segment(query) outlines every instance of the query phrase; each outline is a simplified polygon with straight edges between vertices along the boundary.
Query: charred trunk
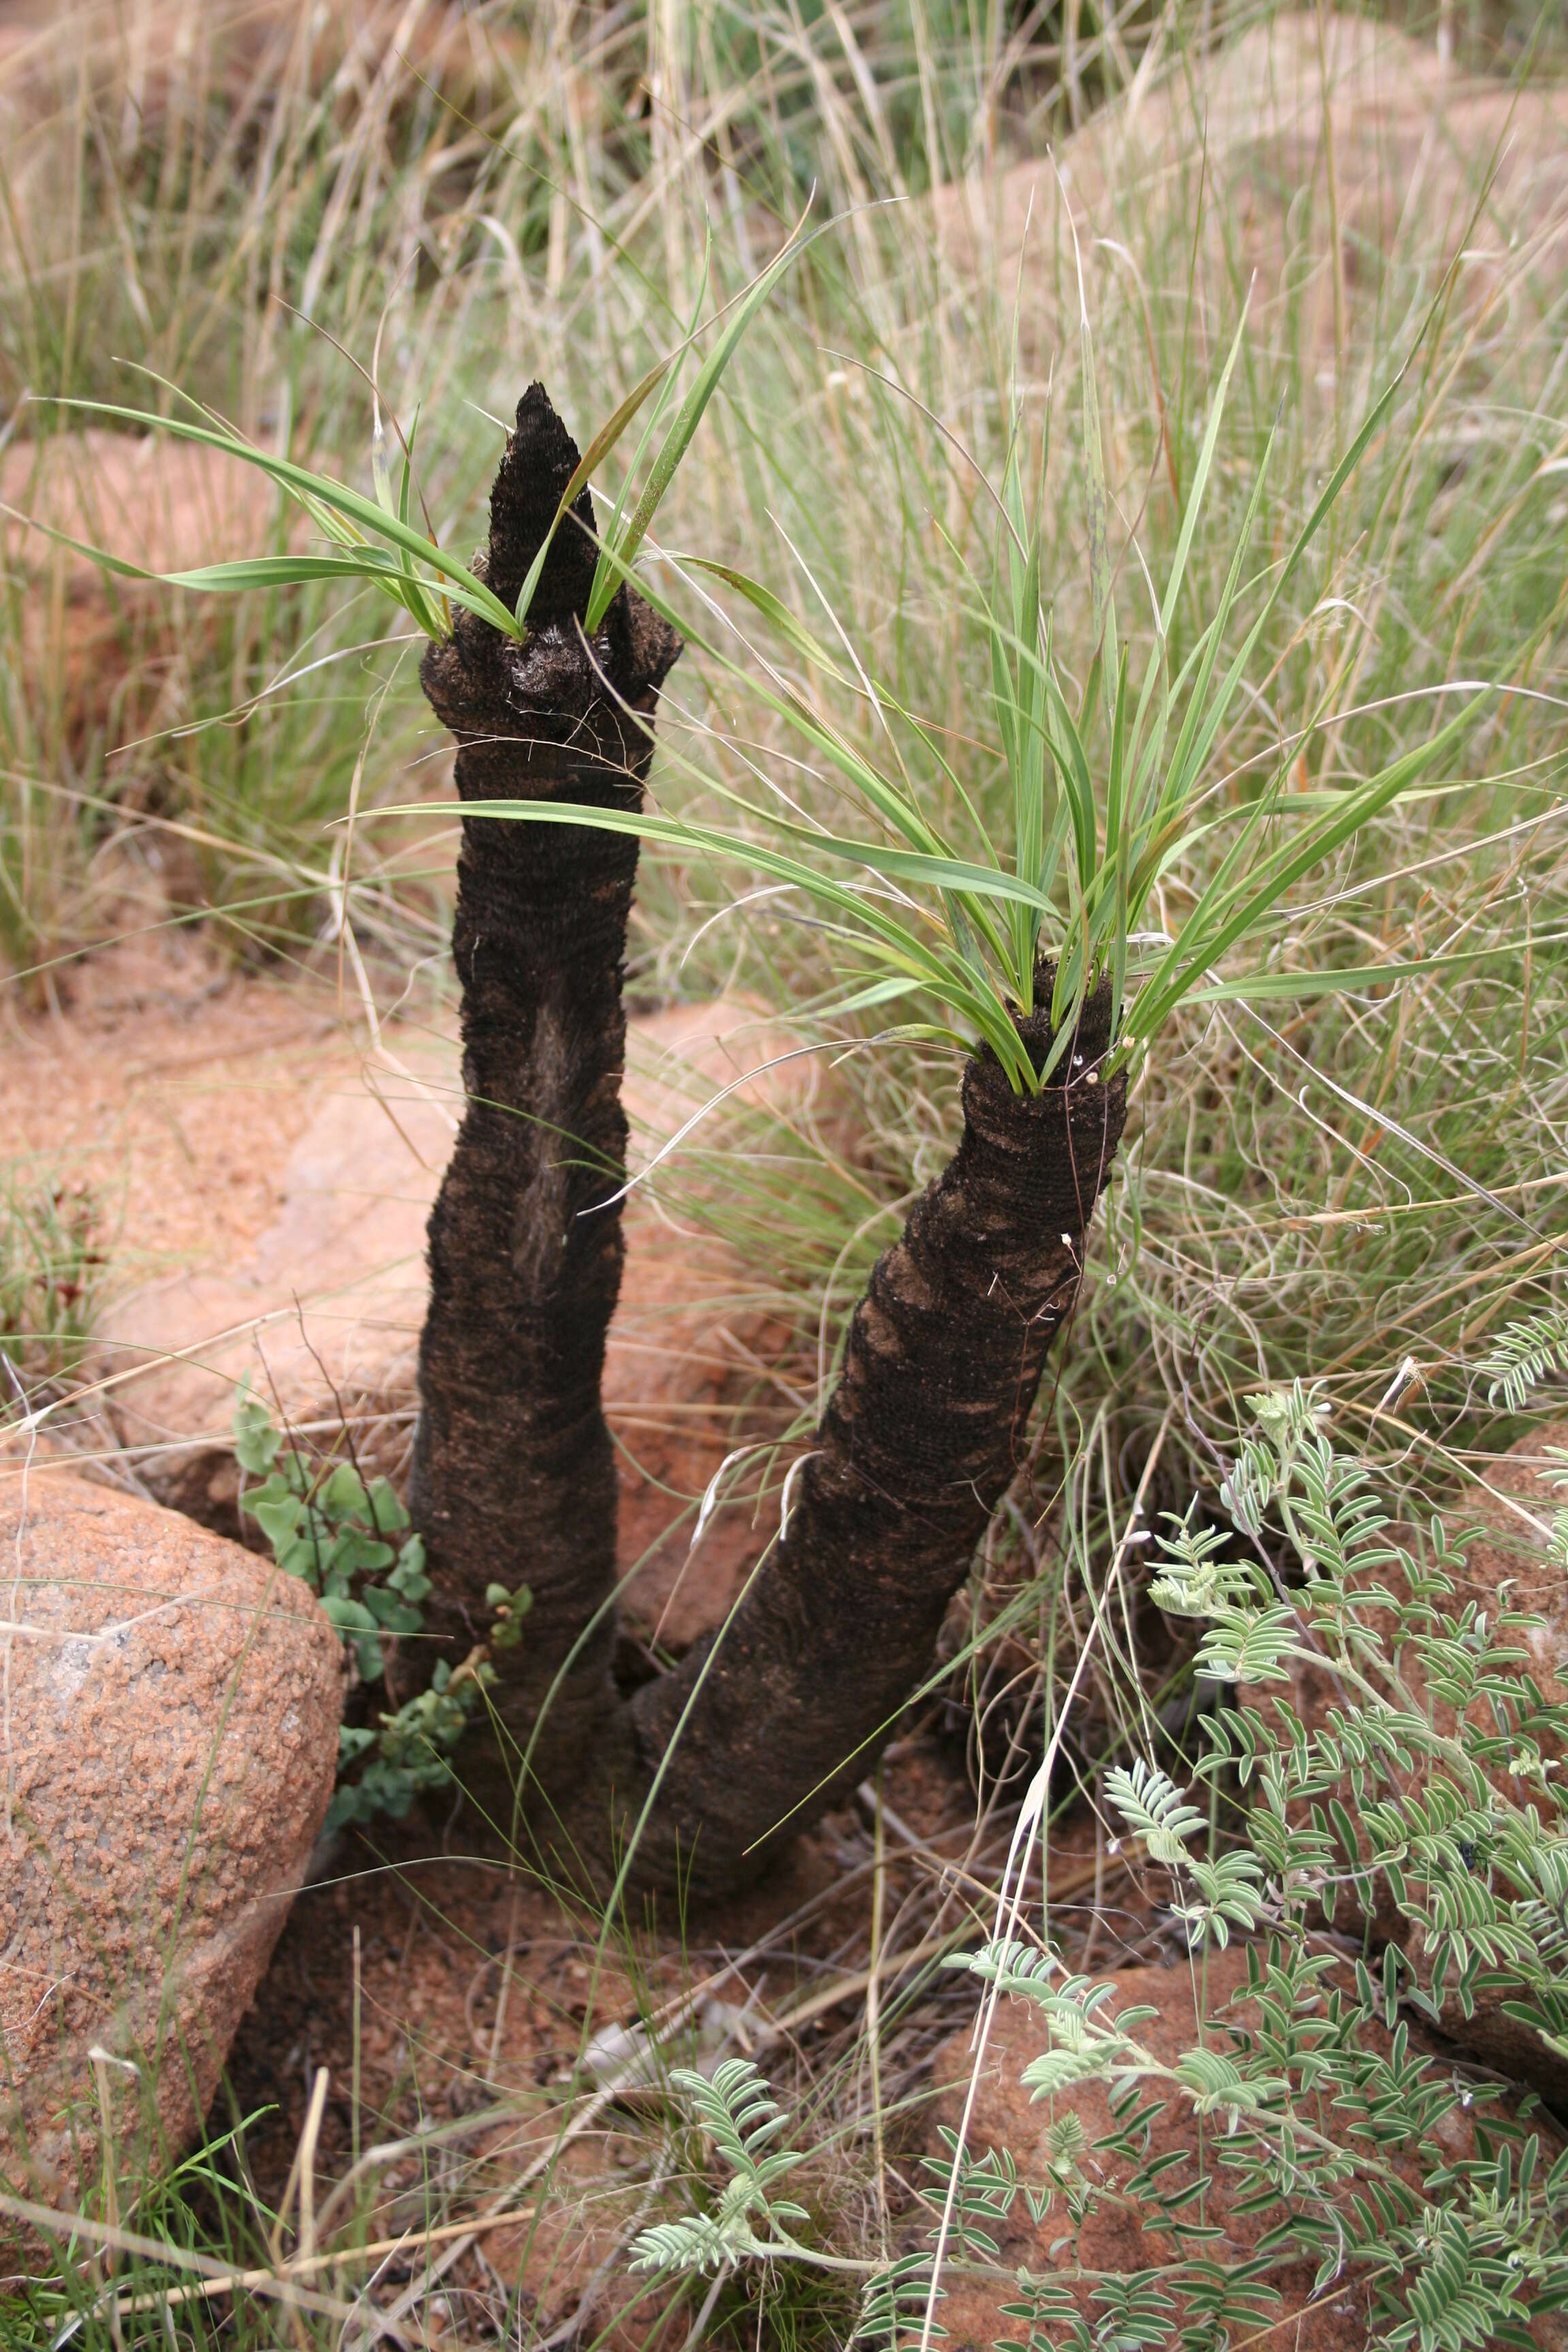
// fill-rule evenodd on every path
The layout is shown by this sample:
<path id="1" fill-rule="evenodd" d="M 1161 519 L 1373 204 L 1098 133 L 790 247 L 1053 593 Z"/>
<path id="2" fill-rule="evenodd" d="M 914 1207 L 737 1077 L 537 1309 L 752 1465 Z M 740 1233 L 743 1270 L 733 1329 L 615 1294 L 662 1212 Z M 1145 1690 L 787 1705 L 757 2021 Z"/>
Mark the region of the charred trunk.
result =
<path id="1" fill-rule="evenodd" d="M 752 1874 L 868 1771 L 904 1705 L 931 1667 L 940 1625 L 988 1521 L 1017 1472 L 1047 1349 L 1077 1296 L 1087 1230 L 1126 1118 L 1125 1077 L 1103 1076 L 1110 1038 L 1108 987 L 1086 1007 L 1074 1046 L 1038 1097 L 1017 1097 L 988 1052 L 970 1063 L 963 1076 L 963 1133 L 952 1162 L 917 1203 L 900 1241 L 880 1259 L 850 1326 L 842 1375 L 797 1480 L 786 1529 L 725 1631 L 688 1655 L 675 1675 L 643 1687 L 600 1747 L 600 1805 L 622 1850 L 663 1768 L 633 1866 L 637 1884 L 715 1893 Z M 1021 1032 L 1042 1066 L 1050 1030 L 1037 1015 Z"/>
<path id="2" fill-rule="evenodd" d="M 510 1747 L 526 1748 L 557 1678 L 535 1757 L 548 1781 L 570 1769 L 600 1705 L 615 1633 L 609 1609 L 616 1574 L 617 1478 L 599 1396 L 605 1336 L 618 1291 L 623 1249 L 618 1207 L 606 1206 L 623 1181 L 627 1131 L 619 1097 L 625 1055 L 622 957 L 638 851 L 633 836 L 483 817 L 486 800 L 546 798 L 637 809 L 652 749 L 651 711 L 680 643 L 651 609 L 623 588 L 591 646 L 582 628 L 595 558 L 591 502 L 585 490 L 556 536 L 519 645 L 466 612 L 426 656 L 421 681 L 436 713 L 458 737 L 457 785 L 465 808 L 453 949 L 461 988 L 466 1115 L 429 1226 L 430 1298 L 420 1358 L 421 1408 L 409 1497 L 434 1580 L 426 1622 L 447 1655 L 461 1656 L 489 1631 L 488 1586 L 530 1586 L 534 1601 L 521 1645 L 499 1655 L 498 1708 Z M 579 456 L 539 385 L 524 395 L 492 493 L 489 548 L 475 567 L 504 603 L 514 603 Z"/>
<path id="3" fill-rule="evenodd" d="M 623 1845 L 647 1809 L 635 1865 L 639 1883 L 718 1892 L 749 1875 L 864 1773 L 931 1662 L 942 1615 L 1019 1464 L 1047 1349 L 1076 1297 L 1088 1228 L 1125 1120 L 1125 1080 L 1107 1077 L 1109 991 L 1089 1002 L 1071 1050 L 1037 1097 L 1016 1097 L 989 1053 L 967 1066 L 960 1147 L 879 1266 L 851 1322 L 842 1376 L 798 1477 L 787 1528 L 726 1630 L 623 1706 L 610 1685 L 617 1482 L 600 1398 L 605 1335 L 619 1287 L 624 1159 L 622 958 L 637 856 L 633 837 L 484 817 L 485 801 L 536 796 L 637 809 L 651 751 L 651 710 L 679 642 L 647 605 L 623 590 L 591 647 L 581 627 L 595 557 L 585 495 L 545 563 L 521 646 L 465 614 L 421 673 L 430 703 L 458 738 L 457 779 L 465 811 L 454 948 L 462 989 L 466 1116 L 429 1229 L 431 1296 L 421 1354 L 422 1406 L 410 1499 L 435 1581 L 426 1622 L 456 1653 L 486 1637 L 490 1584 L 534 1594 L 521 1645 L 500 1654 L 499 1709 L 513 1769 L 527 1749 L 551 1807 L 601 1857 Z M 537 385 L 524 398 L 493 493 L 489 549 L 478 568 L 502 599 L 515 600 L 578 455 Z M 1020 1026 L 1041 1067 L 1051 1036 L 1040 1014 Z"/>

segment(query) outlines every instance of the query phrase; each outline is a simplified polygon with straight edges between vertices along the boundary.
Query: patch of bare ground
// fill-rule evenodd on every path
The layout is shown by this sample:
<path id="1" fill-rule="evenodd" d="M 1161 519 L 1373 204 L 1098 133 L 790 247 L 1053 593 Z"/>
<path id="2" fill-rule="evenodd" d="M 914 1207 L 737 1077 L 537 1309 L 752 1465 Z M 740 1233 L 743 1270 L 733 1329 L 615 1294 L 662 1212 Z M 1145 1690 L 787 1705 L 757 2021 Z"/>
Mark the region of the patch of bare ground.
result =
<path id="1" fill-rule="evenodd" d="M 172 931 L 100 952 L 72 965 L 58 980 L 53 1005 L 36 1014 L 24 1013 L 13 991 L 0 998 L 0 1087 L 6 1107 L 5 1158 L 13 1183 L 58 1175 L 90 1192 L 114 1289 L 121 1289 L 184 1264 L 222 1258 L 267 1223 L 276 1207 L 275 1168 L 309 1121 L 311 1069 L 347 1044 L 332 979 L 239 973 L 195 932 Z"/>
<path id="2" fill-rule="evenodd" d="M 637 1919 L 602 1944 L 598 1926 L 512 1872 L 468 1813 L 442 1832 L 429 1820 L 343 1839 L 298 1902 L 229 2063 L 229 2095 L 236 2115 L 259 2116 L 246 2134 L 247 2160 L 261 2195 L 277 2198 L 292 2162 L 318 2069 L 331 2073 L 317 2157 L 321 2216 L 359 2153 L 373 2235 L 413 2234 L 387 2281 L 426 2302 L 439 2288 L 458 2307 L 518 2293 L 545 2331 L 572 2317 L 637 2330 L 658 2310 L 626 2264 L 631 2238 L 662 2209 L 658 2078 L 671 2066 L 754 2053 L 803 2097 L 829 2081 L 865 2030 L 878 1850 L 871 1790 L 802 1840 L 783 1866 L 743 1898 L 682 1918 Z M 968 1979 L 940 1969 L 941 1952 L 979 1937 L 1006 1840 L 1005 1822 L 980 1825 L 954 1746 L 915 1731 L 889 1752 L 883 1768 L 883 1925 L 879 1971 L 886 2098 L 908 2102 L 918 2143 L 931 2054 L 973 2003 Z M 1093 1876 L 1093 1860 L 1069 1837 L 1053 1865 L 1067 1882 Z M 425 2270 L 450 2254 L 465 2217 L 478 2231 L 437 2283 Z M 432 2209 L 451 2206 L 454 2236 L 423 2243 Z M 649 2041 L 661 2053 L 645 2073 Z"/>

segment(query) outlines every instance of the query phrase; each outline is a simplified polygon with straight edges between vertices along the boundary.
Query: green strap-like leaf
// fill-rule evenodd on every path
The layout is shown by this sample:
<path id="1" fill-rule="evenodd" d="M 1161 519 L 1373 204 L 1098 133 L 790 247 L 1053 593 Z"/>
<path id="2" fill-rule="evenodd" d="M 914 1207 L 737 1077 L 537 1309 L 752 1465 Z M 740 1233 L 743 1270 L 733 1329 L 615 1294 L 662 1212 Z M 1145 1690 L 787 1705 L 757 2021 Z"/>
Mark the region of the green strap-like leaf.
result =
<path id="1" fill-rule="evenodd" d="M 520 627 L 525 624 L 553 538 L 576 497 L 606 456 L 612 451 L 652 393 L 658 387 L 681 354 L 679 351 L 666 356 L 646 373 L 592 440 L 563 492 L 554 516 L 526 577 L 516 603 L 515 618 Z"/>
<path id="2" fill-rule="evenodd" d="M 757 311 L 800 255 L 833 225 L 830 221 L 805 237 L 796 229 L 777 257 L 758 276 L 734 312 L 679 409 L 629 522 L 611 551 L 607 544 L 601 553 L 590 597 L 585 625 L 590 635 L 600 625 L 618 583 L 636 555 L 707 407 Z"/>
<path id="3" fill-rule="evenodd" d="M 511 612 L 463 564 L 420 532 L 383 510 L 376 500 L 263 450 L 236 436 L 177 419 L 166 419 L 116 404 L 70 398 L 58 404 L 213 447 L 263 472 L 308 506 L 312 500 L 421 561 L 448 582 L 448 593 L 510 638 L 521 634 Z M 97 551 L 83 550 L 99 561 Z"/>

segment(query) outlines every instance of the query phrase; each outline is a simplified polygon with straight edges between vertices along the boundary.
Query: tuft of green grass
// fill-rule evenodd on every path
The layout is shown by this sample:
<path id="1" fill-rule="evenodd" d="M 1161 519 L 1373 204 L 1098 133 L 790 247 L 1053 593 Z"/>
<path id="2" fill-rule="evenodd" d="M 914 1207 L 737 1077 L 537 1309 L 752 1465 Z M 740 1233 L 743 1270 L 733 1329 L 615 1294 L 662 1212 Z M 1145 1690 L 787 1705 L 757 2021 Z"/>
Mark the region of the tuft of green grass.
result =
<path id="1" fill-rule="evenodd" d="M 1393 404 L 1398 376 L 1372 407 L 1300 528 L 1238 648 L 1226 646 L 1274 442 L 1266 444 L 1224 586 L 1173 678 L 1166 652 L 1246 326 L 1238 328 L 1218 380 L 1136 700 L 1119 641 L 1104 535 L 1106 496 L 1088 315 L 1080 319 L 1088 495 L 1087 541 L 1096 634 L 1086 688 L 1076 716 L 1051 651 L 1053 616 L 1041 598 L 1043 465 L 1032 502 L 1026 498 L 1017 455 L 1024 417 L 1016 394 L 1002 488 L 991 493 L 1002 520 L 991 595 L 978 589 L 958 549 L 949 593 L 979 622 L 992 655 L 989 712 L 1012 815 L 1013 856 L 1002 856 L 932 727 L 861 662 L 843 618 L 826 610 L 843 657 L 795 619 L 775 592 L 725 565 L 690 557 L 677 570 L 713 574 L 736 591 L 840 697 L 864 700 L 891 757 L 870 754 L 741 635 L 745 660 L 728 655 L 667 596 L 653 599 L 731 686 L 757 696 L 881 837 L 857 836 L 728 791 L 710 772 L 686 768 L 684 780 L 721 798 L 741 827 L 541 800 L 489 803 L 489 817 L 625 831 L 682 854 L 752 868 L 807 908 L 851 968 L 850 993 L 815 1012 L 821 1023 L 910 1000 L 933 1000 L 936 1016 L 903 1024 L 879 1042 L 985 1043 L 1018 1092 L 1038 1092 L 1069 1047 L 1084 998 L 1104 973 L 1111 982 L 1112 1066 L 1146 1047 L 1184 1001 L 1304 998 L 1408 977 L 1444 960 L 1214 977 L 1228 952 L 1269 932 L 1291 887 L 1425 781 L 1476 729 L 1468 709 L 1348 791 L 1289 793 L 1291 772 L 1316 744 L 1311 719 L 1284 745 L 1239 812 L 1215 815 L 1210 759 L 1277 608 Z M 1184 858 L 1201 876 L 1188 917 L 1129 986 L 1129 958 L 1155 892 Z M 1017 1035 L 1048 954 L 1054 1040 L 1038 1066 Z M 979 844 L 968 857 L 930 814 L 949 794 L 962 805 Z M 629 569 L 608 547 L 600 568 Z"/>
<path id="2" fill-rule="evenodd" d="M 22 1399 L 68 1380 L 81 1363 L 91 1331 L 99 1284 L 106 1260 L 106 1242 L 99 1203 L 87 1185 L 40 1181 L 36 1177 L 10 1181 L 0 1193 L 0 1351 L 11 1393 L 0 1405 L 0 1415 L 8 1414 Z"/>

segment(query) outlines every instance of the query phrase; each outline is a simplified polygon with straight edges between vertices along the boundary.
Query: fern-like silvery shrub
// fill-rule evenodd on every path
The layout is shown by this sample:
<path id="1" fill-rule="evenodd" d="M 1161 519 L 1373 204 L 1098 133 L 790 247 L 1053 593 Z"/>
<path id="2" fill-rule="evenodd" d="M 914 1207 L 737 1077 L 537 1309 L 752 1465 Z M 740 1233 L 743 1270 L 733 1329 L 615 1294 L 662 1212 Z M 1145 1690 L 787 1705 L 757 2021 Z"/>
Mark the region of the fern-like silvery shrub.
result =
<path id="1" fill-rule="evenodd" d="M 1394 1528 L 1363 1462 L 1338 1450 L 1321 1401 L 1299 1388 L 1261 1397 L 1224 1484 L 1228 1526 L 1168 1521 L 1152 1592 L 1160 1606 L 1204 1625 L 1194 1672 L 1222 1690 L 1190 1790 L 1142 1759 L 1108 1772 L 1104 1797 L 1124 1839 L 1137 1840 L 1192 1948 L 1246 1946 L 1243 1990 L 1189 2051 L 1152 2046 L 1152 2009 L 1125 2002 L 1116 1983 L 1072 1975 L 1045 1936 L 1016 1936 L 958 1958 L 993 1998 L 1028 2002 L 1040 2030 L 1022 2081 L 1053 2113 L 1024 2177 L 1015 2152 L 968 2148 L 952 2130 L 926 2163 L 924 2250 L 864 2263 L 859 2338 L 889 2351 L 939 2340 L 943 2277 L 991 2278 L 1012 2332 L 996 2352 L 1132 2352 L 1160 2345 L 1209 2352 L 1267 2335 L 1310 2277 L 1312 2301 L 1354 2294 L 1378 2344 L 1426 2352 L 1534 2343 L 1544 2315 L 1568 2305 L 1568 2155 L 1538 2092 L 1561 2104 L 1568 2077 L 1568 1834 L 1559 1787 L 1568 1709 L 1540 1690 L 1506 1587 L 1486 1605 L 1465 1589 L 1462 1550 L 1435 1517 L 1416 1539 Z M 647 2267 L 699 2269 L 763 2258 L 854 2266 L 850 2257 L 804 2243 L 797 2209 L 776 2227 L 739 2128 L 714 2128 L 729 2093 L 678 2077 L 732 2176 L 717 2208 L 645 2233 L 638 2254 Z M 1076 2259 L 1081 2227 L 1106 2198 L 1142 2213 L 1151 2260 L 1125 2275 L 1092 2272 Z M 1054 2250 L 1048 2276 L 1007 2268 L 999 2252 L 1015 2212 L 1036 2223 Z M 1150 2152 L 1162 2116 L 1201 2153 L 1199 2188 Z M 1245 2259 L 1225 2245 L 1200 2193 L 1205 2181 L 1228 2211 L 1253 2217 Z M 747 2111 L 785 2128 L 763 2081 L 746 2068 Z M 1082 2095 L 1102 2085 L 1113 2128 L 1091 2138 Z M 1304 1675 L 1330 1699 L 1301 1705 Z"/>
<path id="2" fill-rule="evenodd" d="M 1489 1401 L 1515 1413 L 1523 1410 L 1534 1387 L 1555 1375 L 1568 1374 L 1568 1307 L 1548 1307 L 1506 1324 L 1479 1370 L 1487 1385 Z"/>

